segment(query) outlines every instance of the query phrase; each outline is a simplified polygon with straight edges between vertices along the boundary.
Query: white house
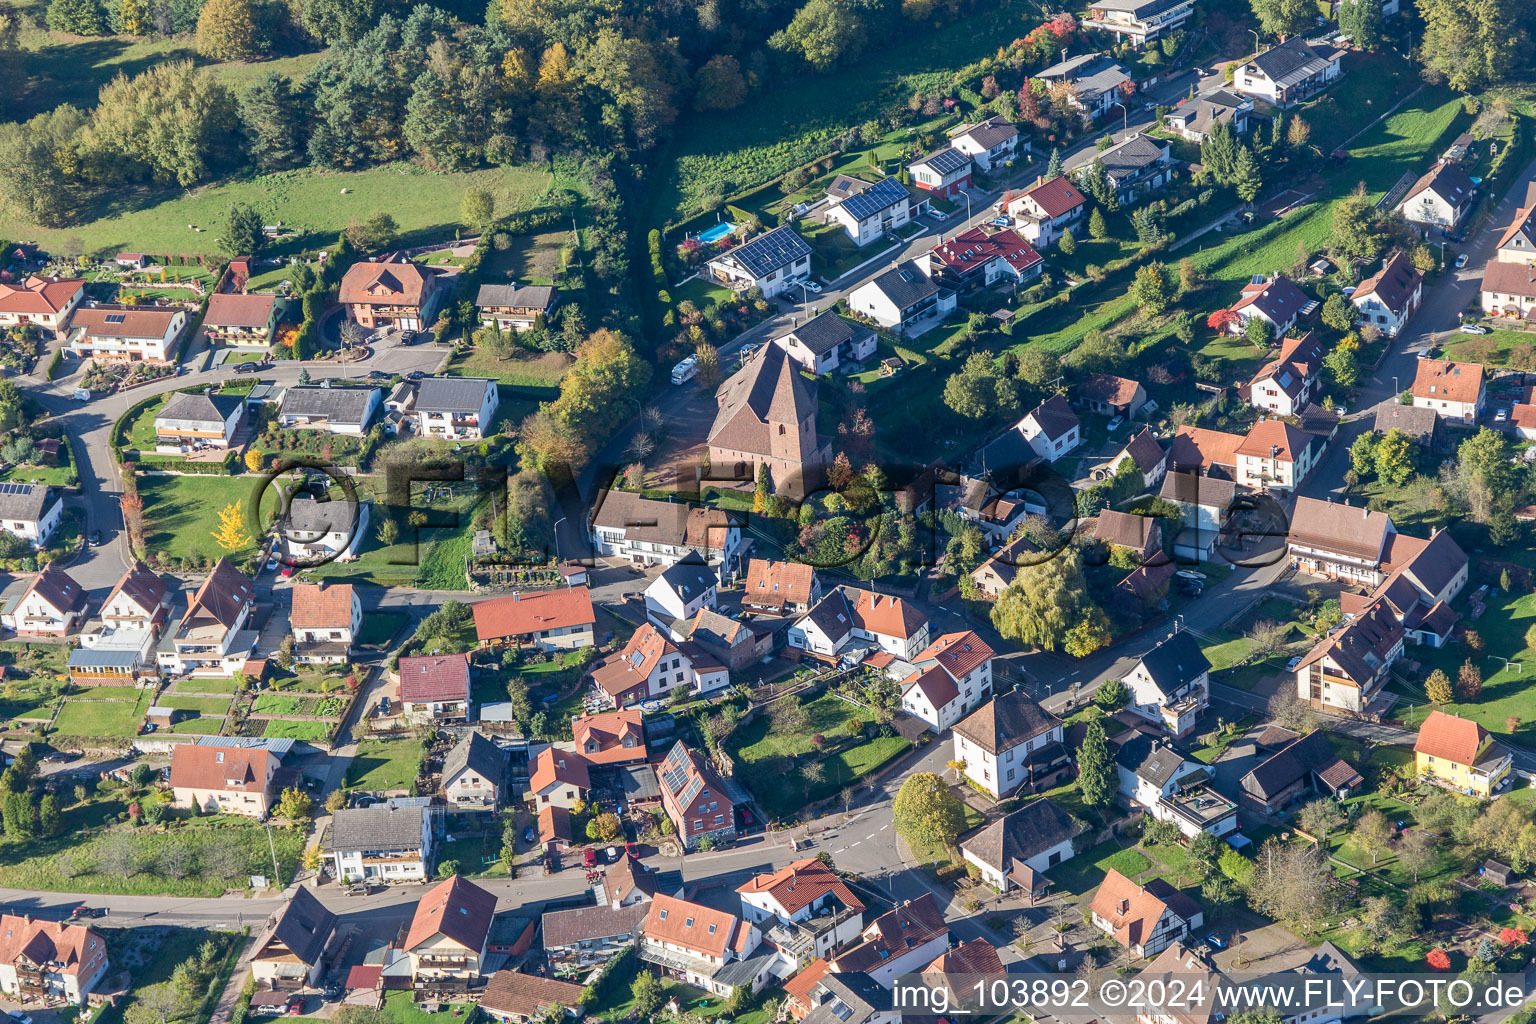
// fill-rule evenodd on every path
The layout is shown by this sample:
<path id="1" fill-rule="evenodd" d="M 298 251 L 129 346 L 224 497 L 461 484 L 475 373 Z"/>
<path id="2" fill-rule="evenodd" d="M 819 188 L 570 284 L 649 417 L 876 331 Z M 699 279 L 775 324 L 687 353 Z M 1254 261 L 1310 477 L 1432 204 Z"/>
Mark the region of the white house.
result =
<path id="1" fill-rule="evenodd" d="M 255 603 L 254 584 L 226 558 L 220 558 L 212 572 L 188 603 L 187 609 L 171 638 L 170 648 L 156 651 L 160 669 L 173 674 L 189 673 L 227 677 L 243 669 L 259 636 L 250 626 Z"/>
<path id="2" fill-rule="evenodd" d="M 80 279 L 64 279 L 29 276 L 20 284 L 0 282 L 0 327 L 37 326 L 48 331 L 56 338 L 84 297 L 84 281 Z"/>
<path id="3" fill-rule="evenodd" d="M 838 874 L 817 858 L 797 860 L 776 872 L 756 874 L 736 890 L 741 900 L 741 917 L 754 924 L 778 945 L 781 951 L 791 952 L 795 969 L 803 967 L 813 959 L 831 954 L 833 950 L 855 940 L 862 931 L 865 905 Z"/>
<path id="4" fill-rule="evenodd" d="M 873 320 L 880 325 L 903 334 L 910 334 L 936 324 L 954 308 L 956 299 L 952 291 L 943 289 L 911 260 L 893 266 L 853 290 L 847 297 L 851 310 Z"/>
<path id="5" fill-rule="evenodd" d="M 70 349 L 78 355 L 104 361 L 137 361 L 168 362 L 175 356 L 180 335 L 188 322 L 185 309 L 168 307 L 92 306 L 77 309 L 70 322 Z"/>
<path id="6" fill-rule="evenodd" d="M 317 500 L 306 493 L 293 497 L 278 527 L 283 557 L 291 564 L 305 566 L 331 560 L 350 561 L 356 558 L 363 540 L 368 534 L 371 503 L 340 500 Z"/>
<path id="7" fill-rule="evenodd" d="M 1120 38 L 1132 42 L 1139 50 L 1149 41 L 1171 34 L 1189 21 L 1194 7 L 1194 0 L 1097 0 L 1089 6 L 1089 19 L 1084 23 L 1084 27 L 1111 33 Z"/>
<path id="8" fill-rule="evenodd" d="M 342 808 L 334 812 L 325 837 L 325 851 L 334 877 L 343 882 L 376 881 L 391 883 L 431 879 L 430 870 L 434 837 L 428 798 L 399 798 L 376 803 L 367 807 Z"/>
<path id="9" fill-rule="evenodd" d="M 403 717 L 412 723 L 430 725 L 465 721 L 468 717 L 470 698 L 470 680 L 467 657 L 462 654 L 434 654 L 399 658 L 397 671 L 399 700 Z"/>
<path id="10" fill-rule="evenodd" d="M 1130 711 L 1147 720 L 1159 724 L 1176 738 L 1193 733 L 1198 715 L 1209 706 L 1209 673 L 1211 666 L 1193 635 L 1182 630 L 1163 641 L 1142 656 L 1123 680 L 1131 695 Z"/>
<path id="11" fill-rule="evenodd" d="M 241 395 L 223 395 L 200 391 L 196 392 L 181 392 L 171 395 L 154 419 L 156 438 L 155 452 L 159 454 L 182 455 L 201 449 L 228 449 L 246 414 L 246 403 Z"/>
<path id="12" fill-rule="evenodd" d="M 998 819 L 960 844 L 963 860 L 979 869 L 983 881 L 1004 893 L 1018 887 L 1032 896 L 1044 882 L 1036 876 L 1074 857 L 1073 841 L 1085 830 L 1083 825 L 1049 799 L 1040 797 Z"/>
<path id="13" fill-rule="evenodd" d="M 1081 442 L 1081 423 L 1064 397 L 1054 395 L 1026 414 L 1016 426 L 1035 453 L 1050 462 L 1056 461 L 1076 448 Z"/>
<path id="14" fill-rule="evenodd" d="M 311 429 L 359 437 L 366 433 L 370 422 L 382 399 L 382 391 L 376 388 L 334 387 L 327 385 L 290 386 L 284 393 L 277 415 L 278 424 L 285 429 Z"/>
<path id="15" fill-rule="evenodd" d="M 735 572 L 741 548 L 741 526 L 725 510 L 647 498 L 629 491 L 609 490 L 603 494 L 592 520 L 593 545 L 599 555 L 622 558 L 646 566 L 665 566 L 674 564 L 691 553 L 701 555 L 709 564 L 722 565 L 726 572 Z"/>
<path id="16" fill-rule="evenodd" d="M 1310 403 L 1315 386 L 1321 377 L 1322 361 L 1326 353 L 1316 332 L 1308 331 L 1301 335 L 1288 337 L 1283 340 L 1277 357 L 1263 366 L 1249 382 L 1249 401 L 1252 406 L 1285 417 L 1296 415 Z"/>
<path id="17" fill-rule="evenodd" d="M 970 155 L 952 146 L 945 147 L 909 163 L 907 169 L 912 185 L 924 191 L 950 197 L 962 194 L 970 189 L 972 182 L 973 164 Z"/>
<path id="18" fill-rule="evenodd" d="M 941 733 L 992 696 L 992 663 L 995 653 L 973 630 L 941 635 L 922 651 L 908 667 L 911 671 L 901 679 L 903 708 L 927 724 L 934 733 Z"/>
<path id="19" fill-rule="evenodd" d="M 414 394 L 407 399 L 407 418 L 418 436 L 448 440 L 479 439 L 488 435 L 499 404 L 498 382 L 494 379 L 470 377 L 428 377 L 414 384 Z"/>
<path id="20" fill-rule="evenodd" d="M 784 349 L 789 358 L 807 372 L 817 374 L 837 372 L 847 364 L 860 364 L 874 355 L 878 340 L 876 333 L 866 326 L 853 324 L 839 316 L 831 310 L 827 310 L 802 323 L 792 325 L 790 329 L 773 339 L 772 343 Z"/>
<path id="21" fill-rule="evenodd" d="M 997 695 L 953 727 L 955 759 L 964 765 L 964 774 L 975 785 L 999 800 L 1027 785 L 1033 789 L 1035 783 L 1056 776 L 1067 763 L 1062 722 L 1020 691 L 1012 691 Z"/>
<path id="22" fill-rule="evenodd" d="M 1123 205 L 1130 205 L 1172 181 L 1174 170 L 1170 144 L 1139 133 L 1098 153 L 1090 164 L 1082 166 L 1075 172 L 1080 181 L 1085 180 L 1094 162 L 1103 165 L 1108 182 L 1115 190 L 1117 200 Z"/>
<path id="23" fill-rule="evenodd" d="M 1117 103 L 1128 100 L 1128 94 L 1134 93 L 1134 81 L 1123 65 L 1101 54 L 1091 53 L 1071 58 L 1041 70 L 1034 76 L 1048 83 L 1065 82 L 1069 87 L 1069 103 L 1082 111 L 1086 119 L 1091 120 L 1105 114 Z"/>
<path id="24" fill-rule="evenodd" d="M 1134 807 L 1138 806 L 1156 820 L 1173 820 L 1187 838 L 1205 830 L 1220 839 L 1237 827 L 1235 804 L 1211 792 L 1207 784 L 1212 778 L 1206 765 L 1185 756 L 1165 742 L 1138 732 L 1115 751 L 1119 793 Z M 1195 793 L 1202 806 L 1190 808 Z"/>
<path id="25" fill-rule="evenodd" d="M 1379 270 L 1360 284 L 1351 297 L 1352 302 L 1360 312 L 1360 323 L 1372 325 L 1388 337 L 1395 337 L 1419 308 L 1422 297 L 1423 274 L 1414 268 L 1406 253 L 1400 250 L 1387 257 Z"/>
<path id="26" fill-rule="evenodd" d="M 949 947 L 950 932 L 942 911 L 931 893 L 924 892 L 919 898 L 907 901 L 866 925 L 861 935 L 861 943 L 829 958 L 832 974 L 865 973 L 884 988 L 893 988 L 896 976 L 921 970 Z"/>
<path id="27" fill-rule="evenodd" d="M 765 298 L 772 298 L 791 288 L 792 284 L 809 277 L 812 249 L 788 224 L 758 235 L 758 236 L 710 260 L 705 267 L 711 280 L 737 291 L 746 291 L 753 287 L 760 288 Z"/>
<path id="28" fill-rule="evenodd" d="M 1017 127 L 1000 117 L 993 117 L 983 121 L 971 124 L 951 135 L 951 147 L 970 157 L 975 166 L 986 173 L 1014 159 L 1019 148 L 1020 134 Z"/>
<path id="29" fill-rule="evenodd" d="M 707 565 L 699 555 L 692 553 L 667 568 L 650 583 L 643 592 L 647 613 L 653 620 L 665 626 L 676 620 L 693 618 L 701 608 L 715 608 L 719 579 L 718 570 Z"/>
<path id="30" fill-rule="evenodd" d="M 296 886 L 292 896 L 278 911 L 269 929 L 258 934 L 255 949 L 250 958 L 251 976 L 263 989 L 292 990 L 319 985 L 326 962 L 324 955 L 335 932 L 336 917 L 322 905 L 309 886 Z"/>
<path id="31" fill-rule="evenodd" d="M 1491 316 L 1526 318 L 1536 309 L 1536 265 L 1509 261 L 1491 261 L 1485 267 L 1480 289 L 1482 309 L 1485 314 Z"/>
<path id="32" fill-rule="evenodd" d="M 1169 130 L 1187 140 L 1202 144 L 1218 124 L 1228 124 L 1238 135 L 1248 130 L 1254 108 L 1253 101 L 1249 98 L 1222 89 L 1183 101 L 1167 115 L 1167 125 Z"/>
<path id="33" fill-rule="evenodd" d="M 485 971 L 497 899 L 495 895 L 455 874 L 421 896 L 400 948 L 410 958 L 412 991 L 432 1000 L 448 997 L 460 997 Z"/>
<path id="34" fill-rule="evenodd" d="M 1065 175 L 1047 180 L 1041 178 L 1034 186 L 1019 193 L 1009 192 L 998 203 L 1008 216 L 1014 229 L 1037 248 L 1047 247 L 1059 239 L 1061 235 L 1082 221 L 1087 208 L 1087 202 L 1080 190 Z"/>
<path id="35" fill-rule="evenodd" d="M 75 631 L 85 618 L 86 606 L 85 591 L 70 576 L 50 562 L 29 584 L 18 600 L 0 613 L 0 623 L 20 635 L 40 635 L 63 636 Z"/>
<path id="36" fill-rule="evenodd" d="M 570 650 L 594 645 L 595 613 L 588 588 L 584 586 L 568 586 L 563 588 L 528 594 L 519 593 L 478 602 L 471 606 L 480 645 L 529 645 L 545 651 Z"/>
<path id="37" fill-rule="evenodd" d="M 1254 424 L 1237 448 L 1237 483 L 1258 490 L 1270 492 L 1292 492 L 1302 483 L 1318 460 L 1323 441 L 1321 437 L 1301 430 L 1280 419 L 1266 419 Z"/>
<path id="38" fill-rule="evenodd" d="M 495 810 L 500 804 L 505 788 L 507 754 L 480 731 L 474 730 L 458 742 L 444 759 L 441 777 L 443 794 L 449 805 L 459 810 Z"/>
<path id="39" fill-rule="evenodd" d="M 1227 326 L 1228 334 L 1243 335 L 1249 320 L 1256 317 L 1265 321 L 1271 325 L 1274 337 L 1283 337 L 1295 326 L 1302 311 L 1312 300 L 1293 283 L 1287 279 L 1279 277 L 1272 278 L 1256 275 L 1243 287 L 1240 299 L 1231 309 L 1238 317 Z"/>
<path id="40" fill-rule="evenodd" d="M 85 925 L 34 918 L 29 914 L 0 916 L 0 991 L 19 1003 L 41 998 L 62 1000 L 78 1007 L 86 1005 L 88 995 L 107 974 L 110 963 L 106 939 L 101 933 Z"/>
<path id="41" fill-rule="evenodd" d="M 43 548 L 61 520 L 63 508 L 62 498 L 47 485 L 18 483 L 0 483 L 0 529 L 29 542 L 33 548 Z"/>
<path id="42" fill-rule="evenodd" d="M 747 962 L 763 939 L 757 925 L 711 907 L 658 893 L 652 900 L 641 928 L 640 959 L 661 969 L 666 976 L 719 996 L 729 997 L 740 987 L 755 995 L 768 980 L 768 970 L 775 958 L 762 957 L 744 971 L 726 969 Z"/>
<path id="43" fill-rule="evenodd" d="M 1443 232 L 1452 232 L 1471 208 L 1475 196 L 1476 186 L 1457 163 L 1441 160 L 1415 182 L 1395 208 L 1411 224 L 1425 231 L 1437 229 Z"/>
<path id="44" fill-rule="evenodd" d="M 1481 365 L 1447 360 L 1419 359 L 1411 391 L 1414 407 L 1434 409 L 1445 421 L 1469 425 L 1474 425 L 1481 414 L 1486 398 L 1484 369 Z"/>
<path id="45" fill-rule="evenodd" d="M 1095 928 L 1108 935 L 1138 958 L 1154 956 L 1171 944 L 1185 938 L 1204 925 L 1203 912 L 1197 903 L 1161 878 L 1155 878 L 1144 886 L 1139 885 L 1112 867 L 1097 890 L 1090 905 L 1090 922 Z"/>
<path id="46" fill-rule="evenodd" d="M 886 178 L 874 183 L 840 175 L 827 197 L 826 221 L 841 225 L 855 245 L 862 247 L 880 240 L 893 230 L 908 224 L 916 212 L 917 202 L 907 188 L 894 178 Z"/>
<path id="47" fill-rule="evenodd" d="M 295 642 L 294 660 L 303 663 L 346 663 L 361 626 L 362 610 L 360 597 L 351 584 L 322 582 L 297 584 L 291 588 L 290 628 Z"/>
<path id="48" fill-rule="evenodd" d="M 1294 669 L 1298 697 L 1316 707 L 1358 714 L 1365 712 L 1388 678 L 1392 666 L 1403 654 L 1405 635 L 1403 625 L 1383 602 L 1377 602 L 1368 611 L 1349 620 L 1341 627 L 1317 643 Z"/>
<path id="49" fill-rule="evenodd" d="M 1259 54 L 1236 68 L 1232 85 L 1236 91 L 1265 101 L 1275 106 L 1289 107 L 1316 94 L 1342 75 L 1341 61 L 1344 51 L 1328 46 L 1315 46 L 1300 36 L 1296 36 Z"/>
<path id="50" fill-rule="evenodd" d="M 593 669 L 591 678 L 599 698 L 617 709 L 651 698 L 665 698 L 679 688 L 696 695 L 714 693 L 730 684 L 729 667 L 719 662 L 699 645 L 690 641 L 675 642 L 649 620 L 636 630 L 624 648 Z"/>
<path id="51" fill-rule="evenodd" d="M 789 647 L 824 660 L 836 660 L 841 656 L 875 650 L 883 651 L 898 659 L 912 662 L 929 644 L 929 623 L 927 617 L 912 604 L 896 597 L 851 587 L 841 586 L 831 590 L 806 613 L 790 626 L 785 640 Z"/>
<path id="52" fill-rule="evenodd" d="M 1214 550 L 1231 508 L 1236 491 L 1235 481 L 1218 476 L 1202 476 L 1191 470 L 1166 472 L 1158 496 L 1179 507 L 1183 515 L 1179 531 L 1174 537 L 1173 551 L 1177 558 L 1207 561 L 1214 557 Z"/>

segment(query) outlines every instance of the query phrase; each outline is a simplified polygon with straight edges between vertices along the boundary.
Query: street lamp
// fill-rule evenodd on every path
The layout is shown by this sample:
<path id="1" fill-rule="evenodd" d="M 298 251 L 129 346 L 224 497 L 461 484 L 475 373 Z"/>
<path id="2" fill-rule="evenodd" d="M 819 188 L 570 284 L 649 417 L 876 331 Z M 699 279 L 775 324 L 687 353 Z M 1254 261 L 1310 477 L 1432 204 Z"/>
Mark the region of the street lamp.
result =
<path id="1" fill-rule="evenodd" d="M 968 230 L 971 225 L 972 212 L 971 201 L 971 197 L 968 190 L 962 190 L 962 194 L 965 195 L 967 206 L 967 216 L 965 226 Z"/>
<path id="2" fill-rule="evenodd" d="M 1124 115 L 1123 126 L 1123 132 L 1128 137 L 1129 130 L 1128 127 L 1128 107 L 1121 101 L 1116 101 L 1115 105 L 1121 106 Z"/>
<path id="3" fill-rule="evenodd" d="M 553 530 L 555 546 L 556 560 L 557 567 L 560 563 L 558 528 L 562 523 L 566 522 L 568 517 L 563 517 L 554 523 Z"/>
<path id="4" fill-rule="evenodd" d="M 1255 56 L 1258 54 L 1260 43 L 1257 31 L 1250 28 L 1248 31 L 1252 34 L 1255 40 Z"/>

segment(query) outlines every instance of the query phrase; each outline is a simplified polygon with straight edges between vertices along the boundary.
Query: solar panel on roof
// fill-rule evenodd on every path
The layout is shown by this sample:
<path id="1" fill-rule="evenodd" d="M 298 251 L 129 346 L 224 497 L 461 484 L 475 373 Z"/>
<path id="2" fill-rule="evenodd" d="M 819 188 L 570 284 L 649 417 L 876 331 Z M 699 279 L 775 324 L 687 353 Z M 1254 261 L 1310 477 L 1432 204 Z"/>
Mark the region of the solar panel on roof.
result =
<path id="1" fill-rule="evenodd" d="M 123 323 L 125 319 L 124 315 L 119 313 L 106 314 L 105 322 L 109 323 L 118 324 Z"/>
<path id="2" fill-rule="evenodd" d="M 886 178 L 860 193 L 849 197 L 841 205 L 857 220 L 866 220 L 908 198 L 909 193 L 896 179 Z"/>

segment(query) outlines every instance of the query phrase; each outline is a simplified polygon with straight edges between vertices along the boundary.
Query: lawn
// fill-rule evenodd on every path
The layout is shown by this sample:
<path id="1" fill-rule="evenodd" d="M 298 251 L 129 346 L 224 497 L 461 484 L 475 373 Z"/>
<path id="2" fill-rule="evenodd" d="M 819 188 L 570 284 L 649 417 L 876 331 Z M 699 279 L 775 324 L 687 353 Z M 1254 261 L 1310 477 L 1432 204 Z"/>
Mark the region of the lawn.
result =
<path id="1" fill-rule="evenodd" d="M 358 752 L 349 766 L 346 779 L 347 788 L 374 791 L 410 790 L 416 779 L 417 769 L 423 755 L 422 744 L 414 739 L 386 740 L 362 739 L 359 744 Z"/>
<path id="2" fill-rule="evenodd" d="M 130 412 L 130 418 L 125 422 L 123 434 L 127 447 L 143 452 L 153 453 L 157 442 L 157 436 L 154 421 L 172 395 L 166 394 L 150 400 L 140 407 Z"/>
<path id="3" fill-rule="evenodd" d="M 217 237 L 232 204 L 254 205 L 267 223 L 281 222 L 299 231 L 299 238 L 276 243 L 271 254 L 284 254 L 331 243 L 350 222 L 387 210 L 399 227 L 398 245 L 450 239 L 461 230 L 458 220 L 462 195 L 472 187 L 493 193 L 499 215 L 531 208 L 557 184 L 555 174 L 538 168 L 500 168 L 454 173 L 432 172 L 413 164 L 401 163 L 363 171 L 337 172 L 308 168 L 259 176 L 195 189 L 120 188 L 103 194 L 77 224 L 53 230 L 18 220 L 13 213 L 0 214 L 0 236 L 33 239 L 44 248 L 59 252 L 132 250 L 176 254 L 216 254 Z M 561 181 L 561 187 L 575 187 L 571 181 Z"/>
<path id="4" fill-rule="evenodd" d="M 262 736 L 268 738 L 287 738 L 300 740 L 317 741 L 324 740 L 330 735 L 331 723 L 316 721 L 274 720 L 266 721 Z"/>
<path id="5" fill-rule="evenodd" d="M 381 647 L 389 643 L 409 619 L 409 614 L 402 612 L 375 611 L 365 614 L 357 640 L 358 645 Z"/>
<path id="6" fill-rule="evenodd" d="M 788 734 L 776 730 L 770 718 L 764 714 L 734 733 L 728 742 L 731 755 L 766 813 L 774 820 L 788 816 L 817 800 L 828 798 L 910 749 L 910 742 L 898 736 L 876 736 L 821 758 L 823 777 L 818 781 L 807 781 L 796 768 L 815 759 L 807 756 L 815 749 L 811 737 L 820 734 L 834 750 L 851 737 L 846 723 L 859 716 L 858 708 L 829 693 L 803 705 L 809 721 L 804 728 Z"/>
<path id="7" fill-rule="evenodd" d="M 216 898 L 229 888 L 244 889 L 252 873 L 271 876 L 272 866 L 267 830 L 252 820 L 237 816 L 183 817 L 173 825 L 131 827 L 116 824 L 126 815 L 128 802 L 115 792 L 76 806 L 65 800 L 63 833 L 57 838 L 0 839 L 0 867 L 10 885 L 33 890 Z M 273 828 L 269 834 L 283 874 L 279 884 L 292 877 L 303 843 L 303 834 L 287 828 Z"/>
<path id="8" fill-rule="evenodd" d="M 1114 869 L 1134 880 L 1148 880 L 1156 874 L 1154 862 L 1137 848 L 1123 848 L 1116 840 L 1108 840 L 1045 872 L 1053 883 L 1053 890 L 1080 897 L 1099 885 L 1109 870 Z"/>
<path id="9" fill-rule="evenodd" d="M 1456 334 L 1450 335 L 1444 346 L 1443 358 L 1455 360 L 1459 359 L 1474 360 L 1488 366 L 1511 366 L 1513 354 L 1518 351 L 1529 352 L 1536 344 L 1536 333 L 1526 331 L 1495 328 L 1485 335 L 1477 336 Z"/>
<path id="10" fill-rule="evenodd" d="M 144 476 L 138 480 L 138 489 L 144 503 L 145 543 L 149 552 L 169 554 L 173 558 L 183 559 L 189 557 L 210 558 L 224 554 L 212 536 L 219 525 L 219 513 L 227 506 L 237 501 L 244 501 L 248 512 L 254 489 L 261 483 L 258 478 L 244 479 L 216 476 Z M 230 555 L 237 560 L 249 551 L 248 547 Z"/>
<path id="11" fill-rule="evenodd" d="M 441 866 L 450 861 L 455 862 L 461 874 L 477 877 L 508 877 L 507 863 L 501 857 L 501 839 L 498 831 L 490 836 L 478 835 L 467 836 L 443 843 L 436 851 L 436 860 L 441 874 Z"/>
<path id="12" fill-rule="evenodd" d="M 692 116 L 679 122 L 673 168 L 662 167 L 655 219 L 674 223 L 704 211 L 707 199 L 744 191 L 832 152 L 832 140 L 896 103 L 904 103 L 915 90 L 931 93 L 942 92 L 957 69 L 990 55 L 1033 27 L 1038 18 L 1018 0 L 1005 0 L 997 6 L 932 31 L 903 32 L 870 49 L 867 56 L 829 75 L 777 81 L 736 110 Z"/>
<path id="13" fill-rule="evenodd" d="M 1536 594 L 1512 595 L 1502 593 L 1489 601 L 1486 612 L 1477 620 L 1467 620 L 1467 626 L 1477 631 L 1487 645 L 1482 657 L 1474 656 L 1461 643 L 1440 650 L 1422 646 L 1414 649 L 1414 657 L 1426 666 L 1426 671 L 1441 668 L 1454 682 L 1462 663 L 1470 657 L 1484 674 L 1483 690 L 1475 702 L 1452 701 L 1441 709 L 1473 720 L 1491 732 L 1506 735 L 1529 745 L 1536 736 L 1536 650 L 1526 646 L 1525 633 L 1536 621 Z M 1410 686 L 1394 680 L 1388 687 L 1404 700 L 1392 710 L 1392 717 L 1405 724 L 1421 724 L 1426 712 L 1427 698 L 1421 683 Z M 1532 674 L 1524 674 L 1525 667 L 1532 668 Z M 1507 668 L 1501 658 L 1514 664 Z"/>
<path id="14" fill-rule="evenodd" d="M 159 706 L 214 715 L 222 715 L 227 713 L 231 702 L 229 698 L 169 695 L 157 697 L 154 703 Z"/>
<path id="15" fill-rule="evenodd" d="M 203 735 L 216 735 L 220 733 L 224 724 L 224 719 L 220 717 L 202 717 L 180 721 L 174 724 L 171 728 L 172 734 Z"/>
<path id="16" fill-rule="evenodd" d="M 570 355 L 558 352 L 542 353 L 519 351 L 504 359 L 498 358 L 487 349 L 475 346 L 453 356 L 446 371 L 448 375 L 495 378 L 503 385 L 516 386 L 523 389 L 541 389 L 541 391 L 523 392 L 513 395 L 503 394 L 501 399 L 523 397 L 551 399 L 557 397 L 559 384 L 575 360 Z"/>
<path id="17" fill-rule="evenodd" d="M 670 291 L 674 302 L 692 301 L 696 307 L 702 310 L 713 304 L 728 299 L 735 294 L 729 289 L 718 285 L 701 275 Z"/>
<path id="18" fill-rule="evenodd" d="M 288 715 L 306 713 L 305 709 L 309 702 L 309 698 L 265 693 L 257 695 L 251 709 L 255 714 Z"/>
<path id="19" fill-rule="evenodd" d="M 236 681 L 232 678 L 199 677 L 179 680 L 172 685 L 170 692 L 174 694 L 235 694 L 237 687 Z"/>
<path id="20" fill-rule="evenodd" d="M 74 696 L 67 697 L 54 722 L 52 733 L 63 736 L 131 738 L 137 734 L 148 704 L 148 692 L 126 690 L 129 700 L 112 700 L 78 699 Z"/>

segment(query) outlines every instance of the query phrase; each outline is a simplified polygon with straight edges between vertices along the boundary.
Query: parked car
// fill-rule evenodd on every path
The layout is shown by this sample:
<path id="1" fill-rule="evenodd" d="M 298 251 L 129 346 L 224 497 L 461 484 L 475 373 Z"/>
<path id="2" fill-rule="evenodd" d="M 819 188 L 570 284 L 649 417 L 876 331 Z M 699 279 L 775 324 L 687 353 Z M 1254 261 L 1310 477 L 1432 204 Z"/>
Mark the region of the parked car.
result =
<path id="1" fill-rule="evenodd" d="M 426 375 L 423 371 L 417 370 L 419 371 L 413 371 L 406 375 L 406 379 L 412 381 L 418 381 L 424 378 Z"/>
<path id="2" fill-rule="evenodd" d="M 11 1012 L 7 1015 L 17 1024 L 33 1024 L 32 1018 L 27 1014 L 16 1012 Z"/>
<path id="3" fill-rule="evenodd" d="M 71 918 L 98 918 L 104 916 L 106 912 L 104 908 L 79 905 L 72 910 Z"/>
<path id="4" fill-rule="evenodd" d="M 630 857 L 638 860 L 641 856 L 639 843 L 627 842 L 625 845 L 625 852 Z"/>
<path id="5" fill-rule="evenodd" d="M 611 864 L 618 862 L 621 856 L 620 850 L 616 847 L 610 846 L 606 852 L 606 861 Z"/>
<path id="6" fill-rule="evenodd" d="M 417 332 L 412 330 L 401 331 L 400 339 L 402 344 L 406 345 L 410 345 L 414 344 L 417 338 Z"/>
<path id="7" fill-rule="evenodd" d="M 1458 329 L 1459 333 L 1475 335 L 1481 335 L 1489 333 L 1489 329 L 1477 324 L 1462 324 Z"/>
<path id="8" fill-rule="evenodd" d="M 381 381 L 390 379 L 391 375 L 383 371 L 376 370 L 368 372 L 368 378 L 371 380 L 377 380 Z"/>
<path id="9" fill-rule="evenodd" d="M 89 401 L 92 396 L 92 392 L 84 388 L 76 388 L 72 394 L 72 399 L 76 401 Z"/>
<path id="10" fill-rule="evenodd" d="M 938 209 L 931 206 L 929 208 L 929 212 L 932 218 L 936 221 L 942 222 L 948 219 L 949 215 Z"/>
<path id="11" fill-rule="evenodd" d="M 1455 267 L 1458 269 L 1462 269 L 1466 267 L 1469 257 L 1467 253 L 1462 253 L 1457 258 L 1455 262 Z"/>
<path id="12" fill-rule="evenodd" d="M 235 374 L 245 374 L 258 372 L 261 368 L 259 364 L 254 362 L 242 362 L 235 365 L 234 370 Z"/>
<path id="13" fill-rule="evenodd" d="M 295 995 L 288 1002 L 286 1011 L 286 1015 L 293 1016 L 298 1016 L 303 1015 L 305 1007 L 305 998 L 301 995 Z"/>
<path id="14" fill-rule="evenodd" d="M 1501 407 L 1502 408 L 1497 409 L 1494 416 L 1494 423 L 1503 423 L 1507 421 L 1509 416 L 1509 409 Z"/>
<path id="15" fill-rule="evenodd" d="M 350 896 L 365 896 L 371 894 L 372 888 L 369 884 L 364 883 L 360 883 L 348 887 L 345 891 L 345 895 Z"/>
<path id="16" fill-rule="evenodd" d="M 1125 422 L 1122 416 L 1117 415 L 1110 420 L 1106 429 L 1111 432 L 1115 430 Z"/>
<path id="17" fill-rule="evenodd" d="M 537 838 L 537 834 L 534 828 L 532 826 L 525 828 L 523 835 L 523 839 L 525 843 L 531 843 L 535 842 Z"/>
<path id="18" fill-rule="evenodd" d="M 1214 948 L 1219 949 L 1226 949 L 1227 942 L 1215 934 L 1208 934 L 1205 938 L 1205 942 Z"/>
<path id="19" fill-rule="evenodd" d="M 583 850 L 583 866 L 589 870 L 597 865 L 597 853 L 595 849 L 588 847 Z"/>

